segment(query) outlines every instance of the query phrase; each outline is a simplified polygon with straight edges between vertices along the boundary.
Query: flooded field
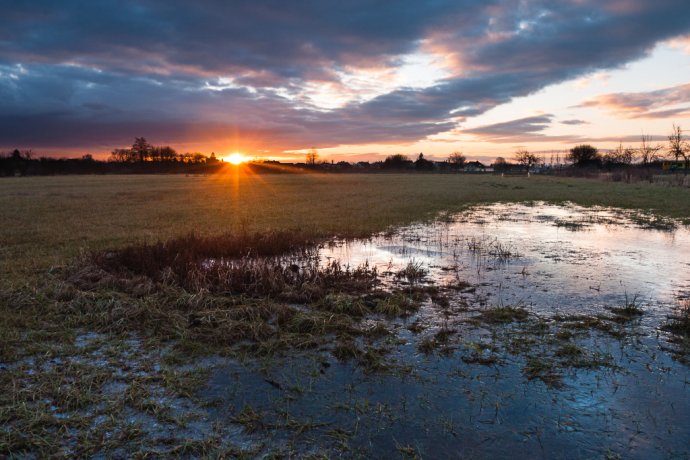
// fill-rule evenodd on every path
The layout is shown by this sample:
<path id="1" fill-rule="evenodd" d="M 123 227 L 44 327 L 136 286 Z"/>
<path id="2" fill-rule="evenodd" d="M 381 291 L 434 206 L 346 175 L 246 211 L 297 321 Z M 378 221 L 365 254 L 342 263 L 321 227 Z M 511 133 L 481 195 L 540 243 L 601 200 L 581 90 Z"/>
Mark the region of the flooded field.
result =
<path id="1" fill-rule="evenodd" d="M 125 458 L 136 453 L 143 456 L 280 458 L 309 456 L 385 458 L 689 458 L 690 446 L 690 230 L 673 222 L 650 215 L 612 209 L 530 203 L 481 206 L 361 240 L 331 240 L 315 245 L 300 234 L 280 233 L 203 238 L 192 235 L 162 243 L 134 246 L 95 254 L 66 271 L 65 280 L 50 295 L 78 332 L 59 343 L 45 342 L 16 362 L 0 362 L 0 379 L 12 392 L 13 405 L 1 412 L 0 453 Z"/>
<path id="2" fill-rule="evenodd" d="M 690 371 L 680 346 L 663 327 L 678 311 L 690 291 L 690 231 L 667 222 L 607 209 L 537 205 L 491 205 L 362 241 L 335 241 L 320 248 L 321 263 L 336 259 L 351 266 L 366 264 L 377 269 L 385 286 L 437 286 L 439 291 L 416 313 L 393 322 L 377 316 L 363 321 L 388 321 L 391 333 L 362 345 L 377 363 L 373 369 L 323 352 L 294 353 L 260 362 L 224 364 L 215 368 L 204 396 L 217 399 L 219 407 L 212 416 L 228 422 L 228 411 L 241 409 L 258 438 L 284 446 L 286 452 L 387 456 L 526 458 L 687 458 L 690 449 Z"/>
<path id="3" fill-rule="evenodd" d="M 461 296 L 475 305 L 522 305 L 538 313 L 551 314 L 601 313 L 606 306 L 619 306 L 628 298 L 644 305 L 650 315 L 656 317 L 668 313 L 667 307 L 680 297 L 690 296 L 690 232 L 685 228 L 676 228 L 672 222 L 604 208 L 585 208 L 572 205 L 567 207 L 537 204 L 531 206 L 498 204 L 479 208 L 426 225 L 414 226 L 364 241 L 336 242 L 321 249 L 321 257 L 325 260 L 335 259 L 352 266 L 367 263 L 388 277 L 387 282 L 395 282 L 397 274 L 409 267 L 419 267 L 426 275 L 418 281 L 449 287 L 464 283 L 471 285 L 470 294 Z"/>

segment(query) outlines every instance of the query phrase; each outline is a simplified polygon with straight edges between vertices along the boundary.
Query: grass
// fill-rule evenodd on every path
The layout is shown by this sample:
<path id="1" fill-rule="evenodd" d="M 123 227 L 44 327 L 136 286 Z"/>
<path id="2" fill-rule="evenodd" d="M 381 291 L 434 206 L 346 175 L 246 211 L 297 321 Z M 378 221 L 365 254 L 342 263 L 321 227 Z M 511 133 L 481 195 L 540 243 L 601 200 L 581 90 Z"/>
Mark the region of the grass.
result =
<path id="1" fill-rule="evenodd" d="M 424 175 L 402 174 L 378 175 L 245 175 L 240 174 L 201 177 L 171 176 L 79 176 L 8 178 L 0 180 L 0 238 L 3 244 L 0 250 L 0 273 L 4 287 L 21 284 L 26 275 L 61 265 L 84 250 L 113 248 L 139 242 L 156 242 L 195 232 L 201 235 L 214 235 L 242 230 L 249 232 L 301 229 L 308 236 L 363 236 L 399 225 L 431 218 L 443 210 L 458 210 L 469 205 L 488 202 L 544 200 L 554 202 L 572 201 L 584 205 L 601 205 L 649 210 L 667 217 L 686 219 L 690 218 L 690 189 L 661 187 L 647 184 L 624 184 L 582 179 L 542 177 L 521 178 L 475 175 Z"/>
<path id="2" fill-rule="evenodd" d="M 626 292 L 624 303 L 622 307 L 612 307 L 608 309 L 615 314 L 616 320 L 621 321 L 627 321 L 644 315 L 644 310 L 639 303 L 638 299 L 638 295 L 636 293 L 631 299 Z"/>
<path id="3" fill-rule="evenodd" d="M 428 274 L 428 270 L 424 268 L 422 263 L 410 260 L 407 265 L 396 274 L 396 278 L 403 279 L 412 284 L 422 281 L 427 274 Z"/>
<path id="4" fill-rule="evenodd" d="M 503 306 L 489 308 L 481 311 L 479 317 L 482 321 L 487 323 L 502 324 L 511 323 L 515 321 L 523 321 L 527 319 L 530 313 L 523 307 Z"/>
<path id="5" fill-rule="evenodd" d="M 684 301 L 680 302 L 678 314 L 671 318 L 671 319 L 664 327 L 664 329 L 672 333 L 685 338 L 686 342 L 690 337 L 690 303 L 689 299 Z"/>
<path id="6" fill-rule="evenodd" d="M 58 454 L 82 456 L 114 451 L 119 443 L 168 455 L 198 456 L 224 449 L 237 453 L 231 445 L 217 445 L 215 438 L 202 438 L 166 447 L 149 444 L 147 428 L 120 422 L 134 409 L 172 428 L 186 421 L 168 408 L 174 397 L 190 398 L 207 376 L 201 371 L 180 374 L 175 367 L 211 350 L 234 346 L 258 356 L 269 356 L 291 348 L 325 350 L 341 361 L 352 361 L 368 373 L 394 368 L 387 349 L 376 342 L 390 334 L 382 322 L 412 315 L 431 297 L 435 306 L 448 308 L 448 299 L 417 283 L 427 274 L 422 264 L 412 263 L 397 275 L 410 284 L 384 296 L 377 287 L 377 272 L 367 267 L 315 266 L 308 249 L 328 236 L 363 236 L 482 202 L 539 200 L 650 209 L 669 217 L 687 219 L 690 215 L 690 190 L 548 177 L 518 178 L 453 175 L 312 175 L 262 176 L 136 176 L 13 178 L 0 180 L 0 388 L 0 424 L 14 428 L 0 432 L 0 454 L 48 454 L 72 432 L 78 433 L 83 450 L 63 451 Z M 573 345 L 564 344 L 545 360 L 531 359 L 523 369 L 527 377 L 557 383 L 561 367 L 589 367 L 599 362 Z M 530 321 L 528 311 L 518 307 L 501 307 L 478 312 L 481 324 L 507 329 Z M 607 320 L 570 317 L 561 319 L 561 330 L 571 337 L 581 329 L 614 330 Z M 418 350 L 427 354 L 457 341 L 454 330 L 445 328 L 419 341 Z M 249 405 L 231 416 L 248 431 L 259 430 L 267 421 Z M 498 354 L 477 351 L 461 358 L 468 363 L 492 365 L 499 361 Z M 81 350 L 74 340 L 85 331 L 102 333 L 103 339 Z M 172 342 L 161 369 L 155 370 L 149 354 Z M 668 331 L 687 336 L 687 313 L 668 325 Z M 131 331 L 140 331 L 141 345 L 126 349 Z M 106 389 L 114 381 L 127 387 L 124 392 L 108 396 Z M 636 299 L 626 300 L 625 311 L 615 313 L 636 316 Z M 415 320 L 408 328 L 419 335 L 426 327 Z M 94 426 L 97 415 L 114 414 L 114 418 Z M 508 248 L 496 247 L 497 257 L 511 257 Z M 90 407 L 100 407 L 93 415 L 86 412 Z M 53 407 L 69 412 L 67 419 Z M 456 289 L 469 288 L 459 281 Z M 364 324 L 373 317 L 381 322 Z M 525 350 L 537 345 L 525 342 Z"/>

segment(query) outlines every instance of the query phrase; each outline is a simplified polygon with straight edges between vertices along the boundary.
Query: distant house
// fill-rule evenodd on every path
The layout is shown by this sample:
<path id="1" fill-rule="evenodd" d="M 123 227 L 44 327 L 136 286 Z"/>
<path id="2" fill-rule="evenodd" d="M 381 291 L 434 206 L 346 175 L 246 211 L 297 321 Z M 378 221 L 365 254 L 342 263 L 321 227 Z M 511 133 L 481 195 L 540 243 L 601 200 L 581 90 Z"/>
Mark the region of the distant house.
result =
<path id="1" fill-rule="evenodd" d="M 662 162 L 662 170 L 666 172 L 673 172 L 686 169 L 685 168 L 685 162 L 683 161 L 677 161 L 667 160 Z"/>
<path id="2" fill-rule="evenodd" d="M 485 172 L 487 168 L 486 167 L 485 165 L 478 161 L 470 161 L 465 164 L 464 170 L 468 172 Z"/>

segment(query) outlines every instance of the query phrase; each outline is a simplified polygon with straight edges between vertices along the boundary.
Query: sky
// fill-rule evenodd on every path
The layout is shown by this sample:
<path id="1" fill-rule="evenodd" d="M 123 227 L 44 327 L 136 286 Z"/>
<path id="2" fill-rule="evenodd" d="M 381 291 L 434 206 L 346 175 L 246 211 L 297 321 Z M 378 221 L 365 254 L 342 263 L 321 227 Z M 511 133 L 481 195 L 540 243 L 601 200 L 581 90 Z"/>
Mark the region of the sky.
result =
<path id="1" fill-rule="evenodd" d="M 674 123 L 690 131 L 690 8 L 686 0 L 589 0 L 537 1 L 395 0 L 301 1 L 121 0 L 0 0 L 0 150 L 30 149 L 38 156 L 79 156 L 88 152 L 104 159 L 112 149 L 130 145 L 135 137 L 143 136 L 155 145 L 170 145 L 179 150 L 226 156 L 236 151 L 253 158 L 301 161 L 309 148 L 316 148 L 322 160 L 373 161 L 398 153 L 441 160 L 458 150 L 469 158 L 490 161 L 500 155 L 509 159 L 518 148 L 546 155 L 565 151 L 578 143 L 590 143 L 603 149 L 636 144 L 643 133 L 663 144 Z"/>

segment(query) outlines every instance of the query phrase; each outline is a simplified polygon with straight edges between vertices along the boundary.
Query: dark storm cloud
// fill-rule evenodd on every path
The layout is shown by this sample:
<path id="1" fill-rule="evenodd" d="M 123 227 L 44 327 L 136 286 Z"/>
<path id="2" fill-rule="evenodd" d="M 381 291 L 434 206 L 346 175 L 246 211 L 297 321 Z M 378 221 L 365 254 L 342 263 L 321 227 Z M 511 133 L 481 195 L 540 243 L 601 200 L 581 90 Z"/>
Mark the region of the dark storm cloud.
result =
<path id="1" fill-rule="evenodd" d="M 690 9 L 683 0 L 593 2 L 499 1 L 488 2 L 440 0 L 424 2 L 376 1 L 200 1 L 164 0 L 35 1 L 29 2 L 0 0 L 3 22 L 0 34 L 0 145 L 61 146 L 115 145 L 129 142 L 137 134 L 177 143 L 208 135 L 217 138 L 244 135 L 272 147 L 291 148 L 372 142 L 412 141 L 454 128 L 457 122 L 554 83 L 598 69 L 616 67 L 644 55 L 658 42 L 690 31 Z M 302 96 L 309 84 L 328 82 L 345 87 L 340 72 L 356 69 L 390 69 L 400 64 L 402 56 L 420 49 L 449 56 L 454 66 L 451 76 L 428 88 L 398 88 L 362 103 L 358 99 L 331 111 L 318 110 Z M 221 91 L 203 89 L 209 83 Z M 226 85 L 221 78 L 231 79 L 233 84 Z"/>
<path id="2" fill-rule="evenodd" d="M 583 70 L 617 66 L 638 57 L 660 40 L 682 34 L 690 25 L 690 12 L 685 1 L 665 0 L 652 2 L 621 0 L 604 2 L 592 1 L 558 2 L 557 9 L 551 1 L 520 2 L 496 20 L 501 23 L 499 30 L 503 31 L 512 29 L 517 32 L 508 39 L 493 40 L 466 53 L 464 61 L 468 64 L 481 67 L 487 65 L 498 66 L 501 73 L 544 71 L 579 75 Z"/>
<path id="3" fill-rule="evenodd" d="M 319 64 L 344 65 L 370 61 L 377 65 L 413 49 L 416 41 L 423 36 L 426 29 L 443 17 L 463 6 L 460 1 L 409 2 L 405 3 L 356 1 L 340 2 L 316 1 L 288 2 L 282 1 L 188 1 L 184 0 L 138 1 L 106 0 L 86 1 L 50 1 L 10 2 L 6 25 L 0 33 L 0 52 L 18 59 L 31 58 L 46 62 L 76 61 L 132 70 L 140 68 L 162 72 L 169 71 L 206 75 L 246 70 L 265 71 L 287 78 L 300 78 L 306 75 L 324 73 Z"/>
<path id="4" fill-rule="evenodd" d="M 321 133 L 320 146 L 328 146 L 351 142 L 355 138 L 363 142 L 394 142 L 403 139 L 412 140 L 452 128 L 452 123 L 395 120 L 391 119 L 384 126 L 371 118 L 345 110 L 324 113 L 295 108 L 291 101 L 268 90 L 253 93 L 241 87 L 210 92 L 191 85 L 189 81 L 166 79 L 164 84 L 150 77 L 124 78 L 85 68 L 41 65 L 22 78 L 11 79 L 12 84 L 0 88 L 9 89 L 0 108 L 0 139 L 11 139 L 20 145 L 49 145 L 59 147 L 82 147 L 117 145 L 143 133 L 153 141 L 173 143 L 182 139 L 208 139 L 227 140 L 239 136 L 261 143 L 278 143 L 285 149 L 300 148 L 317 133 Z M 1 72 L 20 72 L 16 67 L 0 66 Z"/>

